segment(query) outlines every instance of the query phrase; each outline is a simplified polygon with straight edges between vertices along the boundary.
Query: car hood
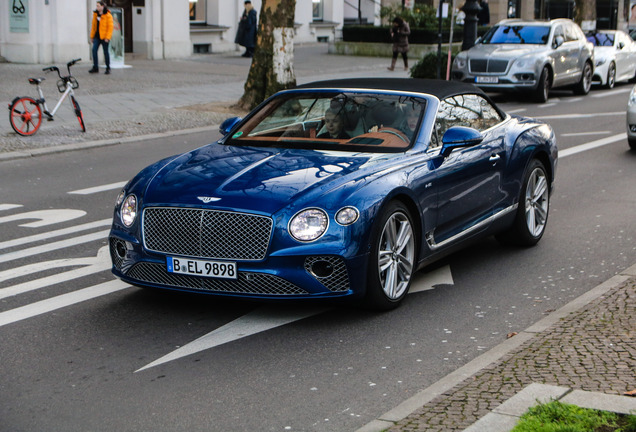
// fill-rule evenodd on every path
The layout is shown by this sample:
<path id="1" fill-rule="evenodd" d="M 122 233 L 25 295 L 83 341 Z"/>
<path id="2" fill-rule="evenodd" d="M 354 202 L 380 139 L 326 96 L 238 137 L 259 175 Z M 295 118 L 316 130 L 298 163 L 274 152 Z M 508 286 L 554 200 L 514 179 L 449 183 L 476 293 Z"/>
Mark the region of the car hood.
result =
<path id="1" fill-rule="evenodd" d="M 362 175 L 363 167 L 374 161 L 379 162 L 396 155 L 364 154 L 310 150 L 276 149 L 226 146 L 219 144 L 212 144 L 175 158 L 157 172 L 147 185 L 144 195 L 144 206 L 159 205 L 212 206 L 216 208 L 241 209 L 271 214 L 293 201 L 306 201 L 310 203 L 338 185 Z"/>
<path id="2" fill-rule="evenodd" d="M 508 44 L 479 44 L 470 49 L 467 54 L 469 58 L 481 58 L 486 57 L 492 59 L 511 59 L 518 58 L 525 55 L 546 51 L 546 45 L 530 45 Z"/>

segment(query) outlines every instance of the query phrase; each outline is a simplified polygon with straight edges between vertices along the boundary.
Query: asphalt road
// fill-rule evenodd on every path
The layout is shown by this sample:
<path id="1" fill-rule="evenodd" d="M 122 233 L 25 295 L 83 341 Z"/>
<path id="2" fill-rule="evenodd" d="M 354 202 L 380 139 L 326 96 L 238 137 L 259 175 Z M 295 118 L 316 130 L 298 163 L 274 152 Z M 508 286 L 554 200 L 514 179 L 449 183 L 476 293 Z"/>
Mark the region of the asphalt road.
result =
<path id="1" fill-rule="evenodd" d="M 508 333 L 523 329 L 636 261 L 636 223 L 633 217 L 636 204 L 636 153 L 629 151 L 625 137 L 624 113 L 630 85 L 622 85 L 611 91 L 595 90 L 583 98 L 555 91 L 546 105 L 526 104 L 508 97 L 493 96 L 507 112 L 546 119 L 556 131 L 561 153 L 547 231 L 537 248 L 523 249 L 502 246 L 490 238 L 421 271 L 405 304 L 393 312 L 378 314 L 347 307 L 257 304 L 195 296 L 155 293 L 121 284 L 109 274 L 105 232 L 120 185 L 147 164 L 168 155 L 194 148 L 216 139 L 216 133 L 203 133 L 0 163 L 0 431 L 228 431 L 353 431 L 505 340 Z M 24 226 L 41 219 L 50 225 Z"/>

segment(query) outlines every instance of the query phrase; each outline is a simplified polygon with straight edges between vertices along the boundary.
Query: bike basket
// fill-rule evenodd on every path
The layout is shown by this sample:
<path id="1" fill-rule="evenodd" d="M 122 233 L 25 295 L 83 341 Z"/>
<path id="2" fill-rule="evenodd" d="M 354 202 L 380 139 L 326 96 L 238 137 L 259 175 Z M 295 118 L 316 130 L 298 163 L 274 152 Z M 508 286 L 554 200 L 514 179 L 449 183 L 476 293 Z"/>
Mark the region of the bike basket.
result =
<path id="1" fill-rule="evenodd" d="M 73 89 L 75 89 L 79 88 L 79 85 L 78 81 L 72 76 L 68 76 L 70 77 L 62 78 L 63 79 L 57 81 L 57 86 L 58 90 L 60 93 L 64 93 L 66 89 L 66 83 L 69 82 L 71 83 Z"/>

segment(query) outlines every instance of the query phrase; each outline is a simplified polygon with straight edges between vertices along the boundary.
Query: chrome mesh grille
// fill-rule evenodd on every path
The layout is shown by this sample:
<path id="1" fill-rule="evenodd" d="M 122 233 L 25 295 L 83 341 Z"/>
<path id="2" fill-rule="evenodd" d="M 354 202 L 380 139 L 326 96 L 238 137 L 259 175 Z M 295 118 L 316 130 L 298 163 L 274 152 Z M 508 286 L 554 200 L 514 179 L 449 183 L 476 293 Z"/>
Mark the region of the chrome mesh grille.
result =
<path id="1" fill-rule="evenodd" d="M 342 259 L 332 256 L 314 256 L 305 258 L 304 266 L 305 270 L 311 274 L 315 278 L 323 285 L 332 292 L 343 292 L 349 290 L 349 279 L 346 266 Z M 329 276 L 325 277 L 320 277 L 314 274 L 311 270 L 312 265 L 319 261 L 325 261 L 329 263 L 333 270 Z"/>
<path id="2" fill-rule="evenodd" d="M 265 258 L 269 243 L 273 223 L 271 218 L 257 215 L 223 211 L 182 208 L 157 208 L 144 209 L 143 228 L 143 235 L 145 247 L 150 250 L 168 254 L 215 259 L 250 260 L 261 260 Z"/>
<path id="3" fill-rule="evenodd" d="M 490 73 L 503 73 L 507 70 L 508 60 L 500 60 L 478 59 L 470 59 L 470 71 L 473 73 L 485 72 Z"/>
<path id="4" fill-rule="evenodd" d="M 116 249 L 117 245 L 121 243 L 125 248 L 125 241 L 121 240 L 114 237 L 110 237 L 109 241 L 110 247 L 110 253 L 112 262 L 115 268 L 121 270 L 124 259 L 117 254 Z"/>
<path id="5" fill-rule="evenodd" d="M 237 280 L 207 278 L 178 274 L 168 273 L 165 266 L 161 264 L 141 262 L 133 266 L 127 274 L 130 278 L 140 281 L 167 286 L 214 292 L 245 294 L 288 296 L 308 294 L 305 290 L 277 276 L 259 273 L 239 272 Z"/>

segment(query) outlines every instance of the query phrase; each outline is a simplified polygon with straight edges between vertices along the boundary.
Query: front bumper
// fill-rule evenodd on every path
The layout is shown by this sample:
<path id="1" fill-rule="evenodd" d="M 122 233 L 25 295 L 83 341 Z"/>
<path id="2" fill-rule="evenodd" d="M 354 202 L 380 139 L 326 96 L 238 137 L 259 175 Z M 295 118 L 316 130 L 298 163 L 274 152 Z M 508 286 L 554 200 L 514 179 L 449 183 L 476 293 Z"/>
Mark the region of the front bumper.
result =
<path id="1" fill-rule="evenodd" d="M 335 255 L 324 254 L 316 255 L 302 255 L 275 257 L 269 256 L 259 262 L 237 262 L 238 274 L 236 279 L 222 279 L 172 273 L 167 272 L 166 255 L 147 251 L 139 243 L 111 234 L 109 241 L 113 274 L 126 282 L 137 286 L 257 299 L 292 299 L 358 297 L 364 295 L 366 276 L 367 255 L 363 255 L 348 259 Z"/>

